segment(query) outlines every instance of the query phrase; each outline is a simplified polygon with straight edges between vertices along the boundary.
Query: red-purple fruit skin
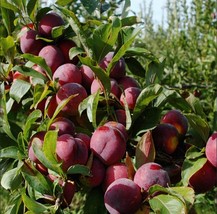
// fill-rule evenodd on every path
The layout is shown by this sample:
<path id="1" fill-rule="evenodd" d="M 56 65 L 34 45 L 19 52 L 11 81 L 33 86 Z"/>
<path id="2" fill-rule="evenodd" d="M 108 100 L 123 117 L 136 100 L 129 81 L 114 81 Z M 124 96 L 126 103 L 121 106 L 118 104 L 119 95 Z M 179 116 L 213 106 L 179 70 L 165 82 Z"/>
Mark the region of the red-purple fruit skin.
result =
<path id="1" fill-rule="evenodd" d="M 89 93 L 91 86 L 91 85 L 95 77 L 95 75 L 91 68 L 85 65 L 83 65 L 80 67 L 80 71 L 82 75 L 82 84 L 86 89 Z"/>
<path id="2" fill-rule="evenodd" d="M 37 33 L 35 30 L 31 29 L 30 29 L 26 31 L 25 31 L 21 37 L 20 38 L 20 47 L 22 52 L 25 53 L 29 53 L 34 55 L 38 55 L 38 54 L 42 48 L 43 48 L 44 44 L 41 39 L 36 39 Z"/>
<path id="3" fill-rule="evenodd" d="M 105 192 L 109 185 L 114 181 L 120 178 L 128 178 L 128 174 L 127 167 L 124 163 L 118 163 L 108 166 L 106 170 L 104 179 L 102 184 L 102 188 L 104 191 Z"/>
<path id="4" fill-rule="evenodd" d="M 62 110 L 62 112 L 69 114 L 67 115 L 72 115 L 74 116 L 78 114 L 78 107 L 81 102 L 87 97 L 87 93 L 84 87 L 81 85 L 77 83 L 68 83 L 61 86 L 56 95 L 56 100 L 58 105 L 62 100 L 64 100 L 70 96 L 73 95 L 75 95 L 66 105 Z"/>
<path id="5" fill-rule="evenodd" d="M 81 139 L 86 145 L 89 150 L 90 148 L 90 141 L 91 137 L 88 135 L 84 133 L 80 132 L 78 133 L 76 133 L 74 137 L 77 138 Z"/>
<path id="6" fill-rule="evenodd" d="M 39 22 L 38 26 L 38 30 L 39 34 L 47 38 L 51 38 L 52 36 L 51 37 L 52 30 L 55 26 L 56 27 L 64 25 L 64 21 L 61 16 L 54 12 L 50 12 L 50 13 L 45 14 L 41 19 Z"/>
<path id="7" fill-rule="evenodd" d="M 208 160 L 213 166 L 217 168 L 217 132 L 214 132 L 209 138 L 206 144 L 205 151 L 206 156 Z"/>
<path id="8" fill-rule="evenodd" d="M 128 134 L 126 129 L 124 125 L 118 122 L 114 121 L 109 121 L 105 123 L 104 126 L 106 126 L 116 128 L 122 133 L 125 138 L 126 142 L 128 139 Z"/>
<path id="9" fill-rule="evenodd" d="M 104 178 L 105 174 L 105 166 L 98 158 L 94 157 L 93 160 L 92 165 L 90 169 L 91 176 L 84 176 L 82 175 L 79 180 L 85 186 L 91 188 L 99 186 L 102 182 Z"/>
<path id="10" fill-rule="evenodd" d="M 125 102 L 124 100 L 126 100 L 127 105 L 128 103 L 128 108 L 131 110 L 133 110 L 135 106 L 137 99 L 141 91 L 141 89 L 136 87 L 130 87 L 126 89 L 125 89 L 123 93 L 122 93 L 120 97 L 120 101 L 123 107 Z"/>
<path id="11" fill-rule="evenodd" d="M 121 78 L 118 80 L 118 82 L 119 86 L 123 89 L 121 90 L 124 90 L 130 87 L 135 87 L 140 88 L 139 84 L 133 77 L 129 76 L 125 76 Z"/>
<path id="12" fill-rule="evenodd" d="M 115 109 L 115 114 L 117 121 L 118 122 L 122 124 L 126 127 L 126 114 L 125 110 L 121 109 L 117 109 L 116 111 Z"/>
<path id="13" fill-rule="evenodd" d="M 184 136 L 187 132 L 188 128 L 188 121 L 186 117 L 178 110 L 172 110 L 168 111 L 163 117 L 162 116 L 161 123 L 167 123 L 172 125 L 175 126 L 178 131 L 180 135 Z"/>
<path id="14" fill-rule="evenodd" d="M 85 165 L 88 159 L 88 148 L 85 142 L 79 138 L 74 138 L 77 144 L 77 152 L 75 156 L 76 158 L 76 162 L 75 162 L 76 164 Z"/>
<path id="15" fill-rule="evenodd" d="M 59 41 L 57 45 L 58 45 L 58 46 L 62 52 L 66 63 L 71 63 L 76 65 L 78 62 L 79 61 L 77 56 L 76 56 L 70 60 L 69 55 L 69 53 L 70 49 L 77 46 L 74 41 L 68 39 L 64 39 L 64 40 Z"/>
<path id="16" fill-rule="evenodd" d="M 105 126 L 101 126 L 95 130 L 91 138 L 90 144 L 90 148 L 97 157 L 106 165 L 110 165 L 119 162 L 123 157 L 126 151 L 126 141 L 124 137 L 119 130 L 116 129 L 111 127 Z"/>
<path id="17" fill-rule="evenodd" d="M 49 128 L 51 130 L 56 130 L 56 129 L 58 130 L 58 134 L 59 136 L 64 134 L 68 134 L 73 135 L 75 134 L 75 126 L 73 122 L 69 119 L 65 117 L 57 117 L 52 123 Z"/>
<path id="18" fill-rule="evenodd" d="M 213 189 L 216 184 L 217 186 L 217 169 L 208 161 L 203 165 L 204 166 L 200 169 L 194 174 L 190 177 L 189 181 L 189 185 L 193 188 L 196 193 L 204 193 Z"/>
<path id="19" fill-rule="evenodd" d="M 119 60 L 112 69 L 110 73 L 110 77 L 116 79 L 118 79 L 126 75 L 125 63 L 124 58 L 120 58 Z M 110 52 L 101 60 L 100 65 L 100 67 L 104 69 L 105 70 L 106 70 L 113 57 L 114 53 L 115 52 Z"/>
<path id="20" fill-rule="evenodd" d="M 53 73 L 54 73 L 57 68 L 64 63 L 64 59 L 63 55 L 61 51 L 57 46 L 53 45 L 48 45 L 44 47 L 40 50 L 38 56 L 43 57 L 46 63 L 51 69 Z"/>
<path id="21" fill-rule="evenodd" d="M 104 195 L 104 200 L 105 206 L 109 213 L 114 214 L 132 214 L 136 212 L 139 208 L 141 205 L 142 201 L 142 197 L 141 192 L 139 186 L 132 181 L 132 180 L 125 178 L 120 178 L 111 183 L 107 189 Z"/>
<path id="22" fill-rule="evenodd" d="M 172 125 L 170 124 L 164 123 L 166 124 L 158 124 L 152 131 L 152 136 L 156 149 L 161 150 L 167 153 L 167 154 L 171 154 L 175 152 L 178 146 L 179 142 L 179 137 L 177 129 Z"/>
<path id="23" fill-rule="evenodd" d="M 77 83 L 81 84 L 82 82 L 82 76 L 80 71 L 78 67 L 75 65 L 71 63 L 67 63 L 63 64 L 57 68 L 53 75 L 53 80 L 58 80 L 59 85 L 61 85 L 61 86 L 67 83 Z"/>
<path id="24" fill-rule="evenodd" d="M 158 164 L 153 162 L 148 162 L 150 163 L 146 163 L 139 167 L 134 176 L 134 181 L 144 192 L 145 194 L 149 189 L 150 187 L 156 184 L 166 187 L 170 184 L 170 179 L 168 174 L 167 171 L 164 170 L 161 165 Z"/>

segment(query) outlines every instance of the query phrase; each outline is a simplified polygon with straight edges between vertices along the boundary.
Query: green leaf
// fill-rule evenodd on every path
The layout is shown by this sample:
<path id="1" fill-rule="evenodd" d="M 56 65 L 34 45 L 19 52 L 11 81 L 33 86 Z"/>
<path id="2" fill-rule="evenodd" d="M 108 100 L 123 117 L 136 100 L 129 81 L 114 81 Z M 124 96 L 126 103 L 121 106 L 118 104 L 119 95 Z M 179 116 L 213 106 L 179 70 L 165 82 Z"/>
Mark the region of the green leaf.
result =
<path id="1" fill-rule="evenodd" d="M 198 158 L 192 159 L 188 159 L 186 158 L 183 163 L 182 168 L 181 176 L 182 178 L 182 182 L 184 186 L 188 186 L 189 182 L 189 180 L 194 173 L 196 172 L 206 163 L 207 159 L 205 158 L 200 157 Z"/>
<path id="2" fill-rule="evenodd" d="M 38 65 L 43 68 L 46 73 L 46 74 L 51 81 L 52 79 L 52 73 L 51 69 L 46 63 L 45 59 L 41 58 L 43 57 L 36 56 L 32 54 L 22 54 L 21 56 L 26 59 Z"/>
<path id="3" fill-rule="evenodd" d="M 127 65 L 127 66 L 131 73 L 135 75 L 140 77 L 145 78 L 146 71 L 139 61 L 135 58 L 131 57 L 127 58 L 125 58 L 125 62 Z"/>
<path id="4" fill-rule="evenodd" d="M 99 1 L 97 0 L 90 0 L 92 1 L 86 0 L 81 0 L 81 2 L 82 4 L 89 14 L 92 14 L 94 12 L 98 5 Z"/>
<path id="5" fill-rule="evenodd" d="M 110 90 L 111 88 L 109 75 L 105 73 L 103 69 L 101 68 L 100 67 L 96 62 L 91 59 L 92 58 L 86 57 L 84 58 L 79 56 L 79 58 L 82 64 L 84 64 L 90 67 L 92 70 L 96 75 L 102 84 L 104 88 L 105 89 L 107 94 L 110 94 Z"/>
<path id="6" fill-rule="evenodd" d="M 64 175 L 64 174 L 61 167 L 59 166 L 62 164 L 58 163 L 60 164 L 55 164 L 48 160 L 44 153 L 42 152 L 42 148 L 40 148 L 40 147 L 37 143 L 37 139 L 32 141 L 32 147 L 35 154 L 38 159 L 44 166 L 60 175 Z"/>
<path id="7" fill-rule="evenodd" d="M 40 203 L 39 203 L 34 200 L 30 198 L 24 193 L 22 193 L 22 199 L 25 206 L 31 211 L 36 214 L 40 214 L 45 212 L 48 208 L 44 205 Z"/>
<path id="8" fill-rule="evenodd" d="M 13 4 L 10 3 L 6 0 L 1 0 L 1 7 L 4 8 L 9 9 L 15 12 L 15 13 L 19 13 L 21 11 L 17 8 L 19 7 L 17 7 Z"/>
<path id="9" fill-rule="evenodd" d="M 1 11 L 2 19 L 3 22 L 5 27 L 7 30 L 8 35 L 11 35 L 15 27 L 14 25 L 15 15 L 13 10 L 7 8 L 1 7 Z"/>
<path id="10" fill-rule="evenodd" d="M 8 62 L 13 63 L 14 58 L 16 51 L 16 49 L 14 39 L 12 36 L 7 36 L 6 38 L 0 37 L 0 53 L 1 51 L 3 55 L 4 55 Z"/>
<path id="11" fill-rule="evenodd" d="M 34 124 L 38 118 L 40 118 L 42 115 L 41 111 L 37 109 L 37 110 L 32 111 L 28 116 L 25 124 L 23 128 L 23 135 L 25 139 L 28 139 L 29 138 L 31 133 L 31 129 L 34 125 Z"/>
<path id="12" fill-rule="evenodd" d="M 27 10 L 27 12 L 31 20 L 34 21 L 34 19 L 36 12 L 38 6 L 39 0 L 29 0 L 27 4 L 27 8 L 26 6 Z"/>
<path id="13" fill-rule="evenodd" d="M 4 148 L 0 150 L 0 159 L 3 158 L 9 158 L 18 159 L 18 153 L 19 151 L 17 147 L 15 146 L 10 146 L 5 148 Z"/>
<path id="14" fill-rule="evenodd" d="M 47 81 L 48 79 L 46 76 L 40 73 L 33 69 L 23 65 L 22 65 L 17 66 L 19 65 L 16 66 L 11 70 L 18 71 L 23 74 L 27 76 L 30 76 L 42 79 L 42 80 Z"/>
<path id="15" fill-rule="evenodd" d="M 78 47 L 72 47 L 69 51 L 69 58 L 72 59 L 76 56 L 80 54 L 84 54 L 84 50 L 82 48 Z"/>
<path id="16" fill-rule="evenodd" d="M 22 177 L 20 173 L 18 172 L 18 168 L 14 168 L 9 170 L 4 173 L 1 179 L 1 183 L 2 187 L 8 190 L 8 189 L 12 190 L 17 189 L 19 185 L 20 185 L 22 181 Z"/>
<path id="17" fill-rule="evenodd" d="M 58 135 L 58 131 L 56 130 L 50 130 L 46 132 L 43 145 L 42 149 L 44 153 L 46 158 L 53 164 L 58 164 L 56 154 L 56 144 Z"/>
<path id="18" fill-rule="evenodd" d="M 92 95 L 90 95 L 87 103 L 87 115 L 90 122 L 92 122 L 94 128 L 98 127 L 97 126 L 96 121 L 96 114 L 99 100 L 99 96 L 100 92 L 98 91 Z"/>
<path id="19" fill-rule="evenodd" d="M 201 117 L 205 119 L 206 118 L 206 114 L 204 113 L 203 108 L 201 104 L 201 101 L 196 97 L 192 94 L 188 94 L 190 95 L 186 98 L 186 100 L 189 104 L 196 115 L 200 115 Z"/>
<path id="20" fill-rule="evenodd" d="M 184 203 L 176 197 L 169 195 L 159 194 L 161 195 L 156 196 L 148 201 L 152 209 L 155 213 L 169 214 L 180 213 L 178 214 L 183 214 L 187 213 L 186 208 Z"/>
<path id="21" fill-rule="evenodd" d="M 89 167 L 82 165 L 77 164 L 75 165 L 74 165 L 68 168 L 70 169 L 67 170 L 67 174 L 78 174 L 86 176 L 90 176 L 91 175 Z"/>
<path id="22" fill-rule="evenodd" d="M 153 100 L 159 96 L 163 89 L 159 84 L 154 84 L 156 85 L 150 85 L 141 91 L 141 92 L 137 99 L 135 107 L 133 111 L 133 120 L 134 120 L 139 117 L 140 114 L 144 111 L 145 107 L 147 107 Z"/>
<path id="23" fill-rule="evenodd" d="M 210 130 L 209 125 L 206 120 L 202 118 L 198 115 L 194 114 L 185 114 L 186 118 L 187 116 L 188 121 L 191 126 L 198 134 L 199 135 L 200 135 L 203 140 L 204 141 L 206 142 L 209 136 L 209 134 Z"/>
<path id="24" fill-rule="evenodd" d="M 58 0 L 54 3 L 60 6 L 65 6 L 69 4 L 75 0 Z"/>
<path id="25" fill-rule="evenodd" d="M 118 18 L 114 18 L 111 23 L 104 24 L 99 26 L 99 27 L 94 30 L 93 35 L 90 39 L 89 37 L 88 43 L 91 47 L 93 51 L 94 55 L 94 59 L 98 62 L 109 52 L 113 50 L 113 47 L 117 40 L 119 31 L 120 31 L 121 27 L 121 22 Z"/>
<path id="26" fill-rule="evenodd" d="M 56 39 L 63 35 L 65 30 L 64 26 L 58 26 L 53 28 L 52 27 L 52 31 L 51 34 L 53 39 Z"/>
<path id="27" fill-rule="evenodd" d="M 17 101 L 19 103 L 20 101 L 29 90 L 31 88 L 31 84 L 23 80 L 19 79 L 17 79 L 17 80 L 13 82 L 11 87 L 10 90 L 10 97 Z"/>
<path id="28" fill-rule="evenodd" d="M 42 194 L 52 194 L 52 183 L 43 175 L 36 169 L 28 163 L 26 161 L 21 170 L 24 178 L 31 187 L 35 190 L 41 193 Z"/>
<path id="29" fill-rule="evenodd" d="M 131 2 L 130 0 L 125 0 L 124 3 L 125 3 L 122 11 L 122 16 L 120 17 L 124 18 L 127 17 L 129 12 L 130 12 Z"/>
<path id="30" fill-rule="evenodd" d="M 101 189 L 102 188 L 93 188 L 88 194 L 85 202 L 84 209 L 84 213 L 87 214 L 99 213 L 102 214 L 107 214 L 107 211 L 105 207 L 104 202 L 103 195 L 104 195 Z"/>
<path id="31" fill-rule="evenodd" d="M 137 16 L 128 16 L 130 17 L 125 17 L 121 19 L 122 27 L 128 26 L 132 26 L 132 25 L 140 23 L 139 22 L 139 20 Z"/>
<path id="32" fill-rule="evenodd" d="M 164 72 L 164 67 L 163 63 L 158 63 L 154 61 L 152 61 L 152 62 L 148 64 L 148 69 L 145 70 L 147 70 L 146 75 L 146 85 L 148 85 L 160 82 L 162 78 L 163 70 Z"/>

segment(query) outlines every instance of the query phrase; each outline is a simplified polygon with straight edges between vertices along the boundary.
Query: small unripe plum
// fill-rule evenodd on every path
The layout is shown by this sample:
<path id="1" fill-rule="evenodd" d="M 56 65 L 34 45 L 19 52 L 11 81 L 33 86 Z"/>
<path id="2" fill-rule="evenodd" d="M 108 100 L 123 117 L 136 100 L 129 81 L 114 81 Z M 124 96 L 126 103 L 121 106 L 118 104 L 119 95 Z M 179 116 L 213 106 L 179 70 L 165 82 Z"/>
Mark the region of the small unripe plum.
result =
<path id="1" fill-rule="evenodd" d="M 91 137 L 88 135 L 84 133 L 83 133 L 79 132 L 81 133 L 76 133 L 74 137 L 77 138 L 78 138 L 85 142 L 86 145 L 89 150 L 90 148 L 90 141 Z"/>
<path id="2" fill-rule="evenodd" d="M 118 122 L 114 121 L 109 121 L 105 123 L 104 126 L 106 126 L 116 128 L 122 133 L 125 138 L 126 142 L 128 139 L 128 134 L 126 129 L 124 125 Z"/>
<path id="3" fill-rule="evenodd" d="M 86 89 L 86 90 L 90 91 L 91 85 L 95 77 L 95 75 L 91 68 L 85 65 L 82 65 L 80 68 L 80 69 L 82 76 L 82 84 Z"/>
<path id="4" fill-rule="evenodd" d="M 117 82 L 115 79 L 110 78 L 111 89 L 111 93 L 114 94 L 118 99 L 120 96 L 121 92 Z M 93 94 L 97 92 L 99 89 L 102 93 L 103 90 L 103 87 L 98 79 L 94 79 L 91 85 L 91 94 Z"/>
<path id="5" fill-rule="evenodd" d="M 115 65 L 110 72 L 110 77 L 116 79 L 118 79 L 124 76 L 125 76 L 126 72 L 125 66 L 125 62 L 123 57 L 121 57 L 117 63 Z M 106 70 L 114 55 L 114 52 L 110 52 L 101 60 L 100 65 L 100 67 L 105 70 Z"/>
<path id="6" fill-rule="evenodd" d="M 189 185 L 193 188 L 196 193 L 204 193 L 211 190 L 217 183 L 217 170 L 209 161 L 205 161 L 207 162 L 194 174 L 190 177 L 189 181 Z"/>
<path id="7" fill-rule="evenodd" d="M 167 171 L 164 170 L 161 165 L 158 164 L 153 162 L 148 162 L 150 163 L 146 163 L 140 166 L 136 172 L 134 177 L 134 181 L 144 192 L 144 194 L 146 194 L 150 187 L 156 184 L 166 187 L 170 184 L 170 179 L 168 174 Z"/>
<path id="8" fill-rule="evenodd" d="M 51 69 L 53 73 L 54 73 L 57 68 L 64 63 L 64 59 L 63 55 L 61 51 L 57 46 L 53 45 L 48 45 L 44 47 L 40 50 L 38 56 L 43 57 L 46 63 Z"/>
<path id="9" fill-rule="evenodd" d="M 91 138 L 90 144 L 90 148 L 99 159 L 106 165 L 110 165 L 119 162 L 124 155 L 126 151 L 126 141 L 123 135 L 119 130 L 110 126 L 101 126 L 95 130 Z"/>
<path id="10" fill-rule="evenodd" d="M 167 123 L 172 125 L 175 126 L 178 131 L 180 135 L 184 136 L 187 132 L 188 128 L 188 121 L 186 117 L 178 110 L 172 110 L 168 111 L 163 117 L 162 116 L 161 123 Z"/>
<path id="11" fill-rule="evenodd" d="M 61 86 L 56 95 L 57 104 L 59 104 L 59 103 L 67 98 L 72 95 L 76 95 L 66 104 L 62 110 L 63 112 L 68 114 L 71 115 L 77 115 L 78 113 L 78 107 L 81 102 L 87 97 L 87 93 L 84 87 L 81 85 L 77 83 L 67 83 L 62 86 Z"/>
<path id="12" fill-rule="evenodd" d="M 137 211 L 140 206 L 141 206 L 142 200 L 142 196 L 141 192 L 140 187 L 131 180 L 126 178 L 120 178 L 111 183 L 107 189 L 104 196 L 104 200 L 105 206 L 109 213 L 114 214 L 131 214 Z"/>
<path id="13" fill-rule="evenodd" d="M 50 12 L 46 14 L 41 18 L 41 19 L 38 24 L 38 30 L 39 34 L 47 38 L 52 38 L 52 30 L 55 26 L 56 27 L 64 25 L 64 21 L 61 16 L 54 12 Z"/>
<path id="14" fill-rule="evenodd" d="M 102 185 L 103 190 L 106 191 L 106 190 L 111 183 L 116 180 L 120 178 L 128 178 L 128 173 L 127 166 L 123 163 L 118 163 L 108 166 L 106 170 L 104 179 Z"/>
<path id="15" fill-rule="evenodd" d="M 118 80 L 118 82 L 119 86 L 123 89 L 121 90 L 124 90 L 130 87 L 135 87 L 140 88 L 139 84 L 133 77 L 129 76 L 125 76 L 121 78 Z"/>
<path id="16" fill-rule="evenodd" d="M 206 156 L 208 160 L 213 166 L 217 168 L 217 132 L 214 132 L 209 138 L 206 144 L 205 151 Z"/>
<path id="17" fill-rule="evenodd" d="M 93 160 L 90 170 L 91 175 L 89 176 L 80 176 L 79 181 L 85 186 L 91 188 L 99 186 L 102 182 L 104 178 L 105 174 L 105 167 L 104 165 L 98 158 L 94 157 Z"/>
<path id="18" fill-rule="evenodd" d="M 123 107 L 125 102 L 124 100 L 126 100 L 127 105 L 128 103 L 128 108 L 131 110 L 133 110 L 135 106 L 137 99 L 141 91 L 141 89 L 136 87 L 130 87 L 126 89 L 125 89 L 123 93 L 122 93 L 120 97 L 120 101 Z"/>
<path id="19" fill-rule="evenodd" d="M 74 41 L 67 39 L 63 39 L 65 40 L 62 40 L 57 44 L 60 49 L 62 52 L 66 63 L 71 63 L 76 65 L 78 62 L 78 57 L 76 56 L 70 60 L 69 53 L 70 49 L 77 46 Z"/>
<path id="20" fill-rule="evenodd" d="M 38 54 L 42 48 L 43 48 L 44 44 L 42 40 L 36 38 L 37 34 L 36 30 L 30 29 L 26 31 L 25 31 L 20 38 L 20 48 L 23 53 L 28 53 L 36 55 L 38 55 Z"/>
<path id="21" fill-rule="evenodd" d="M 53 80 L 57 79 L 59 84 L 61 86 L 67 83 L 77 83 L 81 84 L 82 80 L 82 76 L 80 71 L 78 67 L 75 65 L 71 63 L 65 63 L 67 64 L 63 64 L 57 68 L 53 75 Z"/>
<path id="22" fill-rule="evenodd" d="M 73 135 L 75 134 L 75 126 L 73 122 L 69 119 L 65 117 L 57 117 L 52 123 L 49 128 L 51 130 L 56 130 L 56 129 L 58 130 L 58 134 L 59 136 L 64 134 L 68 134 Z"/>
<path id="23" fill-rule="evenodd" d="M 179 142 L 179 137 L 177 129 L 172 125 L 170 124 L 164 123 L 166 124 L 158 124 L 152 131 L 152 135 L 155 147 L 157 148 L 155 149 L 161 150 L 167 153 L 167 154 L 171 154 L 175 152 L 178 146 Z"/>

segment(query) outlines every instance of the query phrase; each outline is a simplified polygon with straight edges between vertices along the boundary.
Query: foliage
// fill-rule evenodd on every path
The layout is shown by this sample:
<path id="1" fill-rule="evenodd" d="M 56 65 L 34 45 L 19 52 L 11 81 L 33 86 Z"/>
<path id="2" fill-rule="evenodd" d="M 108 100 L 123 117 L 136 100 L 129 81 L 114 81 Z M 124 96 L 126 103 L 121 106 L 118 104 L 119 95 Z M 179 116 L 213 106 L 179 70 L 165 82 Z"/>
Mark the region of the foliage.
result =
<path id="1" fill-rule="evenodd" d="M 80 123 L 76 119 L 76 132 L 84 132 L 90 135 L 102 124 L 110 118 L 114 118 L 114 110 L 121 105 L 118 99 L 111 95 L 110 74 L 116 63 L 123 57 L 127 66 L 127 73 L 139 81 L 142 87 L 134 109 L 130 110 L 126 104 L 121 107 L 126 113 L 126 127 L 129 137 L 127 144 L 127 154 L 122 161 L 127 163 L 132 173 L 141 163 L 141 157 L 145 154 L 148 158 L 143 162 L 156 161 L 165 166 L 172 160 L 176 164 L 183 164 L 182 176 L 181 180 L 170 187 L 153 186 L 148 190 L 148 195 L 141 208 L 156 213 L 160 210 L 164 213 L 188 213 L 192 207 L 197 210 L 199 206 L 195 205 L 195 197 L 200 198 L 189 185 L 189 180 L 193 173 L 202 168 L 206 159 L 204 149 L 207 140 L 212 132 L 216 129 L 214 112 L 212 108 L 216 85 L 216 62 L 214 57 L 214 47 L 213 36 L 216 30 L 207 23 L 209 14 L 209 7 L 205 8 L 204 22 L 198 21 L 197 15 L 204 10 L 199 1 L 193 5 L 196 11 L 196 19 L 187 20 L 173 31 L 174 23 L 170 23 L 167 32 L 162 28 L 156 34 L 152 28 L 153 37 L 145 33 L 145 44 L 138 39 L 138 35 L 143 35 L 138 18 L 129 14 L 130 1 L 93 1 L 93 5 L 88 1 L 75 2 L 64 0 L 57 0 L 53 6 L 41 8 L 38 0 L 10 1 L 2 0 L 1 5 L 1 14 L 2 18 L 0 52 L 1 63 L 0 78 L 1 82 L 0 87 L 0 152 L 1 186 L 13 195 L 4 213 L 107 213 L 103 201 L 103 191 L 99 188 L 87 189 L 79 185 L 76 195 L 81 202 L 75 198 L 69 207 L 63 207 L 60 201 L 63 193 L 58 182 L 52 182 L 37 169 L 35 164 L 29 159 L 28 152 L 31 137 L 37 132 L 46 131 L 45 139 L 42 148 L 37 140 L 32 142 L 33 151 L 38 159 L 49 171 L 58 176 L 65 182 L 69 179 L 76 179 L 79 175 L 90 176 L 89 165 L 75 165 L 64 172 L 55 154 L 57 138 L 57 130 L 49 130 L 50 125 L 64 108 L 76 95 L 69 96 L 57 106 L 52 116 L 48 115 L 48 105 L 40 109 L 41 102 L 57 93 L 58 85 L 56 81 L 52 79 L 52 71 L 43 58 L 38 56 L 21 52 L 19 40 L 22 28 L 32 22 L 36 30 L 40 19 L 48 11 L 54 10 L 62 16 L 66 23 L 63 29 L 58 27 L 52 31 L 52 39 L 38 38 L 49 44 L 55 44 L 64 38 L 69 38 L 76 41 L 77 47 L 70 50 L 69 54 L 71 58 L 78 57 L 79 61 L 78 66 L 87 65 L 93 70 L 94 74 L 101 82 L 104 88 L 103 92 L 90 95 L 79 104 L 79 118 L 86 117 L 84 123 Z M 151 137 L 147 135 L 156 127 L 165 111 L 178 108 L 185 115 L 189 123 L 189 132 L 185 137 L 183 145 L 191 147 L 178 158 L 156 152 Z M 105 55 L 114 50 L 114 56 L 106 69 L 100 68 L 100 62 Z M 16 70 L 26 77 L 34 79 L 35 85 L 24 79 L 12 80 Z M 200 87 L 211 88 L 198 99 L 192 92 Z M 45 70 L 46 77 L 32 68 L 35 63 Z M 120 3 L 124 4 L 123 11 L 117 11 Z M 148 150 L 143 150 L 145 142 L 148 142 Z M 154 48 L 157 43 L 161 52 Z M 138 148 L 142 150 L 142 154 L 138 152 Z M 206 101 L 211 106 L 205 106 Z M 69 116 L 72 121 L 76 118 Z M 149 38 L 156 38 L 154 42 Z M 158 56 L 165 56 L 164 60 Z M 199 140 L 195 142 L 195 135 Z M 206 4 L 212 4 L 211 0 Z M 188 167 L 190 162 L 192 168 Z"/>

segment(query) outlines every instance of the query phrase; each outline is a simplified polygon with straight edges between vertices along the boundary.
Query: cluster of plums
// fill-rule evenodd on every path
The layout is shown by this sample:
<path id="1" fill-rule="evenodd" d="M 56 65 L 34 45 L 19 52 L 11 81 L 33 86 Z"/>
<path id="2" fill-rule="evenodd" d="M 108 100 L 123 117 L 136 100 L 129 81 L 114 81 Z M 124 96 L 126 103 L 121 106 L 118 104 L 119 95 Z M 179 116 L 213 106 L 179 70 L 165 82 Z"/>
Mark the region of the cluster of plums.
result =
<path id="1" fill-rule="evenodd" d="M 40 37 L 52 40 L 52 30 L 65 24 L 61 16 L 54 12 L 49 12 L 43 16 L 37 25 L 37 29 L 30 27 L 24 27 L 21 31 L 20 44 L 20 48 L 23 53 L 29 53 L 44 58 L 48 66 L 51 68 L 53 81 L 57 83 L 57 88 L 56 93 L 46 99 L 39 105 L 42 110 L 47 109 L 47 116 L 51 118 L 57 107 L 61 102 L 69 97 L 75 95 L 64 107 L 49 127 L 49 130 L 58 130 L 58 135 L 55 154 L 57 159 L 61 164 L 62 169 L 65 173 L 70 167 L 78 164 L 82 165 L 86 165 L 90 168 L 91 176 L 78 175 L 74 178 L 69 177 L 65 180 L 49 173 L 49 170 L 38 160 L 33 150 L 32 143 L 35 142 L 42 148 L 46 131 L 38 132 L 32 136 L 29 142 L 28 152 L 29 158 L 40 172 L 50 180 L 54 181 L 58 179 L 59 185 L 63 188 L 62 201 L 63 206 L 68 206 L 71 202 L 76 191 L 78 191 L 80 186 L 92 188 L 100 186 L 104 192 L 104 202 L 107 209 L 111 214 L 118 213 L 134 213 L 139 209 L 149 190 L 152 185 L 157 184 L 166 187 L 170 184 L 170 178 L 169 174 L 159 163 L 151 162 L 143 164 L 137 169 L 133 175 L 129 175 L 129 171 L 128 167 L 124 161 L 127 150 L 128 134 L 126 128 L 126 117 L 124 107 L 127 104 L 130 111 L 134 109 L 137 98 L 141 92 L 141 88 L 136 80 L 126 74 L 125 62 L 122 57 L 112 69 L 110 73 L 111 93 L 120 103 L 119 108 L 115 109 L 115 120 L 108 120 L 104 124 L 99 126 L 90 136 L 84 133 L 76 131 L 76 126 L 79 122 L 73 120 L 79 117 L 78 108 L 80 103 L 90 95 L 100 91 L 102 95 L 105 92 L 103 86 L 92 70 L 88 66 L 80 64 L 77 57 L 69 59 L 69 50 L 76 45 L 74 41 L 63 37 L 50 43 Z M 153 142 L 157 151 L 161 151 L 169 155 L 174 154 L 187 133 L 188 127 L 188 122 L 185 116 L 179 110 L 170 110 L 162 118 L 159 124 L 152 131 Z M 216 153 L 217 137 L 217 133 L 214 133 L 207 142 L 206 151 L 207 163 L 195 174 L 190 179 L 189 185 L 199 192 L 203 192 L 211 189 L 217 182 L 213 178 L 216 174 L 217 160 Z M 113 52 L 109 52 L 101 61 L 99 65 L 102 69 L 106 70 L 114 54 Z M 14 72 L 14 79 L 19 78 L 25 79 L 29 81 L 34 85 L 33 80 L 25 78 L 21 74 Z M 32 68 L 46 76 L 46 74 L 40 66 L 34 65 Z"/>

